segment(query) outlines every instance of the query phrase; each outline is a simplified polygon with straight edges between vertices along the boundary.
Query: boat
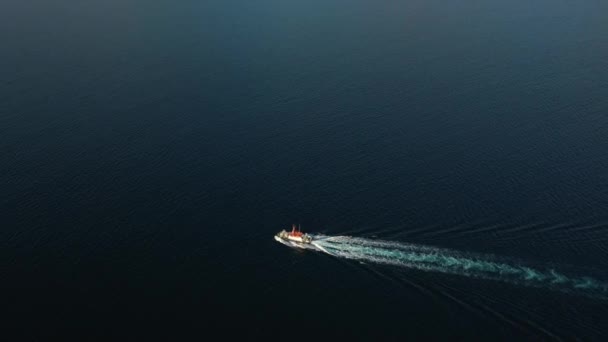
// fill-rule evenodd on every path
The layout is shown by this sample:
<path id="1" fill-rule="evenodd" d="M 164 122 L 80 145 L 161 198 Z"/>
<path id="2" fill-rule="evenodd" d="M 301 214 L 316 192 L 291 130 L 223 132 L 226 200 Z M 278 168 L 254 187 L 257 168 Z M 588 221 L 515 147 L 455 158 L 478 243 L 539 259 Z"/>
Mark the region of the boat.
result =
<path id="1" fill-rule="evenodd" d="M 290 242 L 300 244 L 309 244 L 313 241 L 312 237 L 308 234 L 301 232 L 300 227 L 296 228 L 294 223 L 290 232 L 283 230 L 275 235 L 275 240 L 282 242 Z"/>

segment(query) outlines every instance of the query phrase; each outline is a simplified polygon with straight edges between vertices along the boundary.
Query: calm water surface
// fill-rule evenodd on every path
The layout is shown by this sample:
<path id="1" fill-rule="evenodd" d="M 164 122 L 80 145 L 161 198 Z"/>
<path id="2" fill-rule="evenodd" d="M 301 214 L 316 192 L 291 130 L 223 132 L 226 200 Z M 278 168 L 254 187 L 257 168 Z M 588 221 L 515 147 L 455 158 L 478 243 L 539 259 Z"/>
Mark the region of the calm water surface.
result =
<path id="1" fill-rule="evenodd" d="M 604 1 L 525 0 L 410 0 L 388 1 L 348 0 L 190 0 L 26 1 L 8 0 L 0 4 L 0 267 L 3 310 L 10 318 L 5 324 L 18 339 L 205 339 L 215 333 L 280 338 L 294 332 L 307 337 L 375 340 L 432 339 L 602 339 L 608 335 L 608 273 L 608 3 Z M 333 256 L 318 251 L 289 248 L 273 241 L 273 234 L 295 222 L 311 233 L 364 239 L 364 249 L 341 242 Z M 491 262 L 507 267 L 527 267 L 541 273 L 501 273 Z M 550 271 L 581 281 L 563 284 Z M 389 245 L 371 246 L 375 240 L 390 241 Z"/>

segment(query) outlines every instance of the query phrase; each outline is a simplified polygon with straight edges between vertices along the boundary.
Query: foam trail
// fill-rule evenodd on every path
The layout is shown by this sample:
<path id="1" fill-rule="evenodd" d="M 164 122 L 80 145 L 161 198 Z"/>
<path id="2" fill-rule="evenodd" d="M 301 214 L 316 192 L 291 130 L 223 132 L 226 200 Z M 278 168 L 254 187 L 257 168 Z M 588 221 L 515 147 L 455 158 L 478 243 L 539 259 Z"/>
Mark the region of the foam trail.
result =
<path id="1" fill-rule="evenodd" d="M 314 240 L 310 247 L 333 256 L 363 261 L 399 266 L 421 270 L 453 274 L 475 278 L 497 280 L 514 284 L 547 288 L 565 292 L 578 293 L 598 298 L 608 299 L 608 283 L 589 277 L 575 277 L 567 275 L 554 269 L 540 269 L 518 262 L 500 259 L 496 256 L 461 252 L 453 250 L 420 245 L 402 243 L 344 236 L 313 235 Z M 305 247 L 300 244 L 293 247 Z"/>

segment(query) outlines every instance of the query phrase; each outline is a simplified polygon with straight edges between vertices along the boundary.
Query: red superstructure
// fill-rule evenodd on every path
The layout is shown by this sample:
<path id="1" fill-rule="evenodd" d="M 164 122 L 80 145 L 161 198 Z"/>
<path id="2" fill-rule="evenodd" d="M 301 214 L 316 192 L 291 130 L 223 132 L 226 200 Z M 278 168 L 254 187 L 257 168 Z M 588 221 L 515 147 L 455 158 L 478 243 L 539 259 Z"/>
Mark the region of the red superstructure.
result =
<path id="1" fill-rule="evenodd" d="M 303 235 L 302 231 L 301 233 L 299 226 L 296 230 L 296 226 L 294 223 L 292 226 L 292 230 L 289 234 L 290 236 L 297 237 L 302 237 Z"/>

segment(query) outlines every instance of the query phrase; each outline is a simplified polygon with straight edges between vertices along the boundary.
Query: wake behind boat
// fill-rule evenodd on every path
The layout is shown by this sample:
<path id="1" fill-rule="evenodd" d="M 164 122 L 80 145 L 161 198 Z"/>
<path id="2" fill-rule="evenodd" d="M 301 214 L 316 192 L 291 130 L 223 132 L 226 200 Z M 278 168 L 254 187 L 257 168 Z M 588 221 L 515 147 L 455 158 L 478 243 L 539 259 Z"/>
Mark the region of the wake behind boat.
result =
<path id="1" fill-rule="evenodd" d="M 290 232 L 283 230 L 275 235 L 275 240 L 282 243 L 289 242 L 299 244 L 309 244 L 313 241 L 312 237 L 308 234 L 302 233 L 300 229 L 295 227 L 297 226 L 294 223 Z"/>

